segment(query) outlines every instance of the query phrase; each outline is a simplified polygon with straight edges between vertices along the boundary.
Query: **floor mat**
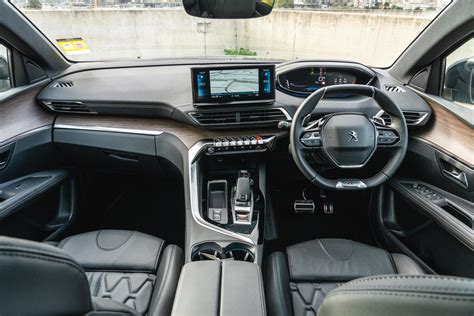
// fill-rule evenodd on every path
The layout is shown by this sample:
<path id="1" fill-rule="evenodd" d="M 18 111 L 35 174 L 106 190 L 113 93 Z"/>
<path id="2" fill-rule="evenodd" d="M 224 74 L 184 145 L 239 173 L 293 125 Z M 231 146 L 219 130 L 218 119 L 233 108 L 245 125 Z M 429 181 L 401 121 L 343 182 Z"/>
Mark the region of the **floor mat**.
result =
<path id="1" fill-rule="evenodd" d="M 341 238 L 353 240 L 368 244 L 374 244 L 370 233 L 368 216 L 369 208 L 369 200 L 370 196 L 368 192 L 325 192 L 327 198 L 334 203 L 334 214 L 330 215 L 323 213 L 322 200 L 320 197 L 320 190 L 316 187 L 303 180 L 304 181 L 297 181 L 281 186 L 274 187 L 271 192 L 272 193 L 273 205 L 277 214 L 279 230 L 279 239 L 267 242 L 266 249 L 268 253 L 285 250 L 287 246 L 318 238 Z M 302 192 L 304 189 L 306 198 L 314 200 L 316 206 L 316 210 L 314 214 L 295 214 L 293 207 L 295 199 L 302 199 Z"/>

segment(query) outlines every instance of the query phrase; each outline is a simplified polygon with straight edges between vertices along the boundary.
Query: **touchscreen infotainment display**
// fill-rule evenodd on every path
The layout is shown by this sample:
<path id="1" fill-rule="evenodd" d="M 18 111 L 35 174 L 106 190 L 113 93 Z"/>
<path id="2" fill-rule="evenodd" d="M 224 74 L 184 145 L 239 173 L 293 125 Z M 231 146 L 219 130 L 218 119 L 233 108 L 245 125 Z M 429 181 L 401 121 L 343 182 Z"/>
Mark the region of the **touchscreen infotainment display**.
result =
<path id="1" fill-rule="evenodd" d="M 260 65 L 256 66 L 245 66 L 192 68 L 193 92 L 193 100 L 196 105 L 201 105 L 234 102 L 269 102 L 274 101 L 275 96 L 274 71 L 274 65 Z"/>

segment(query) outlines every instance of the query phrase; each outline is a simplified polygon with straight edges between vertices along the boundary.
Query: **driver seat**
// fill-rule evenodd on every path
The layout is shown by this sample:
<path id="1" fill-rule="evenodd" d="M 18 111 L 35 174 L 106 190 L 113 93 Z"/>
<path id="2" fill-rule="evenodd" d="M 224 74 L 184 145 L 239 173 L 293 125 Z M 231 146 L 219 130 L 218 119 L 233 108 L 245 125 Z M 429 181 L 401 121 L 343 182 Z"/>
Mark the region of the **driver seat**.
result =
<path id="1" fill-rule="evenodd" d="M 392 254 L 382 249 L 349 240 L 339 239 L 317 239 L 288 247 L 286 253 L 280 252 L 273 253 L 267 258 L 265 268 L 265 290 L 269 315 L 275 316 L 282 315 L 306 316 L 317 315 L 318 309 L 329 292 L 349 281 L 359 278 L 385 274 L 402 274 L 419 275 L 424 273 L 421 267 L 405 254 Z"/>

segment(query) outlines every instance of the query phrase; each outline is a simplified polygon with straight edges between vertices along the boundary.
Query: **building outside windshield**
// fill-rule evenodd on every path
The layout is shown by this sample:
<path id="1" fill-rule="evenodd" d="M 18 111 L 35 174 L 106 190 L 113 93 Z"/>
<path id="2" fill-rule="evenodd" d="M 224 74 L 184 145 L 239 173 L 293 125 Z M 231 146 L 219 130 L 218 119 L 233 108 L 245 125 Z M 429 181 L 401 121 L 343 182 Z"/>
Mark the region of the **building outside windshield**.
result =
<path id="1" fill-rule="evenodd" d="M 388 67 L 450 1 L 443 0 L 275 0 L 272 13 L 262 18 L 236 20 L 232 19 L 223 20 L 195 18 L 185 13 L 181 1 L 165 0 L 12 0 L 13 4 L 23 12 L 69 60 L 80 61 L 127 59 L 145 59 L 191 57 L 223 57 L 274 60 L 319 59 L 354 61 L 377 67 Z"/>

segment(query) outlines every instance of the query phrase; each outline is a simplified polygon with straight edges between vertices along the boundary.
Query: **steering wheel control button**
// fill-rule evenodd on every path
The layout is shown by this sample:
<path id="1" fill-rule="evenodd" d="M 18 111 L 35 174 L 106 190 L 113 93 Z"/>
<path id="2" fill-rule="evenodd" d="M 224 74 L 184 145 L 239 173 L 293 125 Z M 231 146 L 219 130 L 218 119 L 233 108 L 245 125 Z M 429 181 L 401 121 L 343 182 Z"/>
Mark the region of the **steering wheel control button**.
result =
<path id="1" fill-rule="evenodd" d="M 356 168 L 364 166 L 376 150 L 376 127 L 366 116 L 361 114 L 342 113 L 330 116 L 326 121 L 322 127 L 321 134 L 323 152 L 329 160 L 338 167 L 343 168 Z"/>
<path id="2" fill-rule="evenodd" d="M 304 133 L 301 139 L 301 141 L 305 146 L 312 147 L 316 147 L 321 146 L 322 142 L 321 143 L 321 138 L 319 132 L 308 132 Z"/>
<path id="3" fill-rule="evenodd" d="M 392 145 L 398 142 L 399 138 L 397 134 L 394 131 L 390 130 L 379 130 L 379 134 L 377 140 L 378 144 L 383 145 Z"/>

